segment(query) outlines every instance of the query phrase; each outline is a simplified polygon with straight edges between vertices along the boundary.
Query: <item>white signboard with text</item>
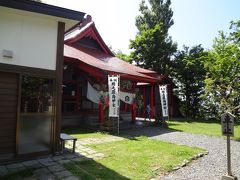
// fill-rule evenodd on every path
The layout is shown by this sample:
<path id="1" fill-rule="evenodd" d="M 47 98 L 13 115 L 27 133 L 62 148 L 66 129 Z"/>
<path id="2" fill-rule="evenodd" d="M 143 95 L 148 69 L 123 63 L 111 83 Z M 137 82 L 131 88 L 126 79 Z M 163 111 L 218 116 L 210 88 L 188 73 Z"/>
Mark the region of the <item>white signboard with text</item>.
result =
<path id="1" fill-rule="evenodd" d="M 109 97 L 109 117 L 119 117 L 119 110 L 120 102 L 119 93 L 120 85 L 119 87 L 120 81 L 120 79 L 118 75 L 112 76 L 109 75 L 108 78 Z"/>
<path id="2" fill-rule="evenodd" d="M 159 86 L 160 96 L 162 108 L 162 113 L 163 117 L 167 117 L 169 116 L 168 109 L 168 98 L 167 89 L 167 85 L 162 85 L 164 86 Z"/>

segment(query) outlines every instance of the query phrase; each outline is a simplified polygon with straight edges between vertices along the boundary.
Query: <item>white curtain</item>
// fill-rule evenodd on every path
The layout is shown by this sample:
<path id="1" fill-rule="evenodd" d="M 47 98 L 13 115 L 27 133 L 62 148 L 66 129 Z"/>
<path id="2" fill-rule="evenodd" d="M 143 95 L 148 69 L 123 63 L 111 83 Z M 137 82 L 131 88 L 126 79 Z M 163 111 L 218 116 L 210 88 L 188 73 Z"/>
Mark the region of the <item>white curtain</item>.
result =
<path id="1" fill-rule="evenodd" d="M 100 92 L 93 88 L 89 82 L 88 81 L 87 95 L 87 99 L 97 104 L 99 104 L 100 98 Z M 135 98 L 135 94 L 133 93 L 124 92 L 120 91 L 120 99 L 124 102 L 128 104 L 133 104 L 134 98 Z"/>
<path id="2" fill-rule="evenodd" d="M 135 98 L 135 94 L 131 93 L 125 92 L 120 91 L 120 99 L 124 102 L 128 104 L 133 104 L 134 98 Z"/>
<path id="3" fill-rule="evenodd" d="M 97 90 L 93 88 L 89 82 L 88 81 L 87 95 L 87 99 L 97 104 L 99 104 L 100 94 Z"/>

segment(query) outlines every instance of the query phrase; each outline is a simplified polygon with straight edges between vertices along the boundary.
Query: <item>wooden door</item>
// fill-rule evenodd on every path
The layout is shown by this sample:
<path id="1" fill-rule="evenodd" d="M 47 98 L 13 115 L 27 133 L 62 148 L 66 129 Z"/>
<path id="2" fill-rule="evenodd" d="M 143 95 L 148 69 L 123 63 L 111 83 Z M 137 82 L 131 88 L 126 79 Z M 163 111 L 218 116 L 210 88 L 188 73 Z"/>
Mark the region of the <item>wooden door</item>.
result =
<path id="1" fill-rule="evenodd" d="M 10 73 L 0 72 L 0 161 L 13 158 L 15 154 L 16 150 L 16 133 L 17 113 L 18 91 L 18 74 Z"/>

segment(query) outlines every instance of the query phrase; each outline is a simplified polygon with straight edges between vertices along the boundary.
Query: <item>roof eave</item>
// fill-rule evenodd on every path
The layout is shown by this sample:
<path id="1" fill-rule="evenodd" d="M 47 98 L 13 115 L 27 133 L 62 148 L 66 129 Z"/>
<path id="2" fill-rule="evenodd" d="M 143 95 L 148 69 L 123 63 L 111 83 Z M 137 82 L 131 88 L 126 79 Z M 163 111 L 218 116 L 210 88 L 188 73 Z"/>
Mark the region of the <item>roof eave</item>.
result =
<path id="1" fill-rule="evenodd" d="M 25 0 L 1 0 L 0 2 L 0 6 L 22 10 L 32 12 L 48 15 L 53 16 L 69 19 L 78 21 L 82 21 L 84 18 L 85 13 L 68 9 L 55 6 L 42 3 L 33 1 Z"/>

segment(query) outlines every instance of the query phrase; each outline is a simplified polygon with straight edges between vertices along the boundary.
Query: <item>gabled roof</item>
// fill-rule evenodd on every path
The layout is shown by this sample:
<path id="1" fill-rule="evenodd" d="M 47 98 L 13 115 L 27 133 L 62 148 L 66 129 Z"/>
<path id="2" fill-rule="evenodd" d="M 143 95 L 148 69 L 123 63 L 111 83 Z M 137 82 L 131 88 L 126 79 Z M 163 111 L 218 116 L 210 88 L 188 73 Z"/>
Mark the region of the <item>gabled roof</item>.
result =
<path id="1" fill-rule="evenodd" d="M 59 17 L 74 20 L 81 21 L 84 19 L 85 13 L 72 10 L 55 6 L 42 3 L 34 1 L 26 0 L 0 0 L 0 6 L 22 10 L 32 12 L 34 12 L 47 15 Z"/>
<path id="2" fill-rule="evenodd" d="M 94 23 L 90 16 L 88 19 L 82 22 L 75 26 L 66 33 L 65 36 L 64 56 L 71 58 L 76 59 L 90 66 L 109 72 L 115 72 L 124 75 L 133 77 L 133 76 L 141 82 L 147 82 L 154 83 L 158 81 L 157 72 L 141 68 L 129 63 L 122 60 L 116 57 L 115 56 L 104 42 L 96 28 Z M 92 43 L 91 45 L 87 44 L 82 44 L 84 39 L 88 41 L 88 43 Z"/>
<path id="3" fill-rule="evenodd" d="M 80 40 L 85 37 L 90 37 L 97 41 L 100 46 L 105 53 L 110 55 L 114 56 L 114 55 L 105 43 L 97 30 L 93 21 L 91 21 L 91 17 L 89 17 L 88 20 L 83 21 L 85 22 L 80 23 L 74 27 L 69 31 L 65 34 L 65 40 L 64 38 L 65 44 L 71 45 L 70 46 L 74 43 Z"/>

